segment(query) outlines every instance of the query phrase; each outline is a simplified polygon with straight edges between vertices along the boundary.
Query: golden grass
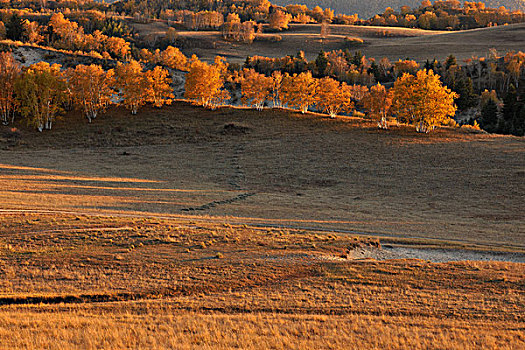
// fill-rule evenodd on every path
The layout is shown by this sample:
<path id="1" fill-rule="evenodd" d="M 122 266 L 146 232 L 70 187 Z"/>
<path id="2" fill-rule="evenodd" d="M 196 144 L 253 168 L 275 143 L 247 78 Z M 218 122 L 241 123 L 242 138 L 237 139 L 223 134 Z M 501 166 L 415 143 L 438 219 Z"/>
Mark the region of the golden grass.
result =
<path id="1" fill-rule="evenodd" d="M 368 57 L 379 59 L 386 57 L 393 61 L 409 58 L 421 63 L 435 58 L 442 61 L 450 54 L 455 55 L 460 62 L 473 56 L 486 57 L 490 49 L 494 48 L 501 52 L 522 50 L 525 44 L 525 24 L 518 24 L 462 31 L 431 31 L 407 28 L 337 25 L 330 25 L 330 35 L 324 39 L 319 38 L 320 25 L 312 24 L 301 25 L 297 24 L 292 24 L 289 31 L 278 33 L 282 38 L 280 42 L 256 41 L 251 44 L 242 44 L 223 41 L 219 32 L 180 32 L 178 36 L 191 42 L 191 54 L 195 53 L 200 57 L 212 61 L 216 54 L 227 57 L 229 61 L 242 64 L 248 56 L 257 55 L 271 57 L 282 57 L 288 55 L 294 55 L 300 50 L 304 51 L 307 59 L 314 61 L 320 50 L 329 51 L 349 48 L 350 52 L 359 50 Z M 364 40 L 364 44 L 350 44 L 344 40 L 349 36 Z M 158 24 L 151 24 L 144 27 L 158 28 Z M 388 38 L 383 34 L 388 32 Z"/>
<path id="2" fill-rule="evenodd" d="M 516 263 L 484 262 L 433 263 L 420 260 L 377 261 L 371 260 L 351 261 L 338 258 L 342 251 L 357 244 L 367 244 L 368 239 L 330 233 L 299 230 L 281 230 L 162 219 L 143 219 L 57 215 L 17 214 L 2 216 L 0 238 L 0 348 L 56 349 L 78 347 L 87 349 L 158 348 L 280 348 L 370 348 L 417 349 L 460 348 L 518 348 L 524 344 L 524 290 L 525 265 Z"/>
<path id="3" fill-rule="evenodd" d="M 420 135 L 404 125 L 380 132 L 368 121 L 348 118 L 333 120 L 316 115 L 303 115 L 281 110 L 254 111 L 228 108 L 210 111 L 178 103 L 163 110 L 146 109 L 136 118 L 114 108 L 90 125 L 74 112 L 53 131 L 39 134 L 18 124 L 20 136 L 14 140 L 0 128 L 0 203 L 0 348 L 58 349 L 62 348 L 111 349 L 134 348 L 302 348 L 516 349 L 524 346 L 525 264 L 506 262 L 476 262 L 434 263 L 423 260 L 346 260 L 346 251 L 360 245 L 374 247 L 378 239 L 351 233 L 360 230 L 380 237 L 383 244 L 524 253 L 522 207 L 523 139 L 443 129 L 429 135 Z M 231 123 L 248 127 L 247 133 L 228 133 L 223 126 Z"/>
<path id="4" fill-rule="evenodd" d="M 444 349 L 515 349 L 523 346 L 523 332 L 513 328 L 514 324 L 488 325 L 484 322 L 465 322 L 460 320 L 436 319 L 421 317 L 394 317 L 359 315 L 332 316 L 324 315 L 286 315 L 273 313 L 237 314 L 226 314 L 182 312 L 167 302 L 162 303 L 118 305 L 108 312 L 95 306 L 51 307 L 33 307 L 0 311 L 0 337 L 6 341 L 0 346 L 5 348 L 48 349 L 80 348 L 85 349 L 128 349 L 132 348 L 157 349 L 315 349 Z"/>
<path id="5" fill-rule="evenodd" d="M 428 135 L 417 134 L 411 127 L 401 126 L 380 132 L 374 124 L 360 119 L 345 118 L 333 120 L 315 114 L 307 115 L 280 110 L 257 111 L 231 108 L 209 111 L 179 102 L 162 110 L 147 109 L 135 117 L 120 109 L 112 109 L 89 125 L 79 114 L 71 113 L 50 132 L 41 133 L 19 126 L 21 136 L 16 142 L 0 139 L 0 144 L 10 148 L 1 151 L 0 196 L 4 209 L 40 209 L 78 212 L 172 216 L 193 215 L 208 216 L 220 222 L 226 221 L 351 230 L 389 235 L 458 240 L 466 244 L 482 244 L 496 246 L 519 246 L 523 236 L 522 203 L 523 187 L 520 181 L 523 167 L 523 140 L 514 137 L 467 133 L 461 130 L 444 128 Z M 245 193 L 257 193 L 253 196 L 190 213 L 181 210 L 233 199 Z M 248 133 L 230 134 L 223 127 L 230 123 L 247 126 Z"/>

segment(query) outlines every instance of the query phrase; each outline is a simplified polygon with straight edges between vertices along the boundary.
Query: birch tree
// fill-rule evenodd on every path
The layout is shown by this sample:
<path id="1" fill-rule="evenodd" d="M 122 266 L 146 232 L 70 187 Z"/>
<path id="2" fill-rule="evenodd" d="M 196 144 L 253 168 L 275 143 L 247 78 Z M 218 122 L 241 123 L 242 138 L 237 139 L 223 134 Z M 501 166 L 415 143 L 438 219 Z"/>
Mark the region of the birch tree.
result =
<path id="1" fill-rule="evenodd" d="M 54 121 L 63 111 L 61 107 L 62 103 L 66 98 L 66 83 L 60 70 L 60 65 L 56 64 L 50 65 L 46 62 L 40 62 L 30 66 L 16 82 L 16 93 L 19 100 L 21 113 L 28 119 L 28 124 L 36 127 L 40 132 L 46 129 L 51 129 Z"/>
<path id="2" fill-rule="evenodd" d="M 317 100 L 316 103 L 317 107 L 322 111 L 330 115 L 330 117 L 335 118 L 339 113 L 344 112 L 344 113 L 352 111 L 354 108 L 354 104 L 352 101 L 352 92 L 350 87 L 345 82 L 341 83 L 329 77 L 324 77 L 318 81 L 316 93 Z"/>
<path id="3" fill-rule="evenodd" d="M 386 90 L 384 86 L 380 84 L 378 84 L 371 87 L 369 92 L 362 101 L 364 107 L 369 113 L 371 117 L 378 120 L 378 127 L 382 129 L 388 129 L 387 116 L 389 111 L 392 104 L 391 94 Z"/>
<path id="4" fill-rule="evenodd" d="M 195 104 L 213 108 L 214 107 L 223 101 L 229 98 L 229 93 L 224 88 L 225 73 L 227 67 L 223 59 L 219 58 L 216 58 L 215 63 L 211 65 L 205 62 L 200 61 L 195 56 L 190 60 L 189 71 L 186 77 L 184 97 L 196 103 Z"/>
<path id="5" fill-rule="evenodd" d="M 406 73 L 395 82 L 392 91 L 392 108 L 398 119 L 416 125 L 416 131 L 428 133 L 438 125 L 446 121 L 449 117 L 454 115 L 457 108 L 453 100 L 459 96 L 442 84 L 438 75 L 435 75 L 432 70 L 420 70 L 415 76 L 410 74 Z"/>
<path id="6" fill-rule="evenodd" d="M 17 101 L 15 98 L 15 83 L 20 74 L 20 68 L 18 64 L 11 53 L 7 52 L 1 52 L 0 57 L 0 118 L 3 124 L 8 125 L 9 121 L 14 122 L 15 113 L 17 105 Z"/>
<path id="7" fill-rule="evenodd" d="M 281 101 L 290 107 L 299 109 L 302 113 L 306 113 L 309 107 L 316 102 L 317 79 L 313 78 L 311 72 L 307 71 L 299 74 L 295 74 L 291 76 L 286 73 L 283 77 L 281 85 Z"/>
<path id="8" fill-rule="evenodd" d="M 133 60 L 126 64 L 118 63 L 118 64 L 115 70 L 116 82 L 116 86 L 119 91 L 119 96 L 122 100 L 122 104 L 128 109 L 130 110 L 133 115 L 137 114 L 139 108 L 147 102 L 147 85 L 145 79 L 145 75 L 141 66 L 137 61 Z"/>
<path id="9" fill-rule="evenodd" d="M 165 104 L 169 105 L 172 103 L 172 99 L 175 97 L 173 93 L 173 89 L 170 84 L 170 76 L 167 70 L 157 66 L 153 70 L 145 72 L 146 87 L 146 91 L 147 101 L 153 104 L 155 107 L 160 108 Z"/>
<path id="10" fill-rule="evenodd" d="M 264 103 L 269 96 L 271 91 L 273 87 L 273 79 L 256 72 L 252 69 L 245 69 L 241 82 L 242 103 L 255 106 L 257 110 L 262 110 Z"/>
<path id="11" fill-rule="evenodd" d="M 111 103 L 111 98 L 115 93 L 112 87 L 114 86 L 114 74 L 113 70 L 105 71 L 99 65 L 77 65 L 75 69 L 71 69 L 66 72 L 68 79 L 68 86 L 75 104 L 81 108 L 89 122 L 96 118 L 99 113 L 104 111 L 107 106 Z"/>

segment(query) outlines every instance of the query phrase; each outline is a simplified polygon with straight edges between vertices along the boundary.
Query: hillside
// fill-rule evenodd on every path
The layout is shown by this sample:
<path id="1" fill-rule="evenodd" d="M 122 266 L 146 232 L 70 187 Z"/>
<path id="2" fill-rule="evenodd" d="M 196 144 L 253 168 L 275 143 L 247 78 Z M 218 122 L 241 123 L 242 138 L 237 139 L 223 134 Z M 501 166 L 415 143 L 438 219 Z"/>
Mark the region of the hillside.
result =
<path id="1" fill-rule="evenodd" d="M 523 140 L 517 138 L 463 133 L 459 130 L 442 129 L 428 135 L 415 133 L 412 127 L 399 127 L 383 132 L 373 123 L 358 119 L 332 119 L 313 114 L 306 115 L 273 109 L 262 111 L 226 108 L 210 111 L 180 102 L 162 109 L 144 108 L 136 117 L 119 108 L 113 109 L 90 124 L 78 114 L 68 114 L 51 132 L 39 133 L 20 124 L 21 134 L 9 137 L 8 127 L 3 127 L 2 146 L 10 149 L 1 151 L 3 165 L 0 198 L 5 208 L 27 208 L 121 212 L 135 212 L 178 215 L 192 213 L 230 219 L 237 221 L 327 227 L 410 237 L 449 239 L 481 244 L 525 247 L 520 239 L 524 228 L 521 215 L 523 188 L 519 178 L 523 171 Z"/>
<path id="2" fill-rule="evenodd" d="M 334 13 L 351 14 L 357 13 L 360 18 L 367 19 L 379 13 L 383 13 L 386 8 L 390 7 L 397 11 L 403 6 L 418 7 L 422 2 L 418 0 L 373 0 L 364 2 L 357 0 L 303 0 L 298 3 L 304 4 L 311 8 L 318 6 L 322 8 L 330 8 L 336 12 Z M 482 1 L 487 7 L 496 8 L 503 6 L 510 10 L 520 10 L 525 11 L 525 0 L 487 0 Z M 298 2 L 288 0 L 274 0 L 270 2 L 283 6 L 297 3 Z"/>
<path id="3" fill-rule="evenodd" d="M 408 58 L 421 62 L 435 58 L 439 60 L 445 59 L 448 55 L 454 54 L 460 61 L 475 56 L 487 56 L 489 49 L 495 48 L 502 53 L 509 51 L 521 51 L 525 46 L 525 24 L 519 24 L 455 32 L 443 31 L 432 31 L 404 28 L 342 25 L 330 25 L 330 35 L 324 39 L 319 38 L 320 25 L 295 25 L 290 25 L 290 30 L 279 33 L 282 40 L 276 42 L 266 39 L 272 36 L 263 35 L 252 44 L 234 43 L 222 40 L 220 32 L 206 31 L 208 32 L 180 31 L 179 36 L 188 45 L 181 47 L 186 54 L 196 54 L 203 59 L 212 60 L 217 55 L 225 56 L 230 62 L 242 63 L 249 56 L 258 55 L 272 57 L 281 57 L 287 55 L 294 55 L 301 50 L 305 52 L 305 56 L 310 60 L 315 58 L 321 50 L 328 51 L 348 48 L 351 51 L 359 50 L 368 57 L 380 58 L 387 57 L 393 61 Z M 347 44 L 344 37 L 353 37 L 363 39 L 365 44 L 359 45 Z"/>

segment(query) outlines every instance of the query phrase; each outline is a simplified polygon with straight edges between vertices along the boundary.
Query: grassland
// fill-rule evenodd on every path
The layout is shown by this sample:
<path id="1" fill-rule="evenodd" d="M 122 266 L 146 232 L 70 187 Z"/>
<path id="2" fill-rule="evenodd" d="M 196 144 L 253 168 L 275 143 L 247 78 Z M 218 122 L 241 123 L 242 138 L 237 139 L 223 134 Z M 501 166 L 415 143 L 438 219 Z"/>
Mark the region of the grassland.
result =
<path id="1" fill-rule="evenodd" d="M 2 216 L 0 277 L 0 326 L 1 348 L 108 348 L 317 348 L 461 348 L 465 349 L 518 348 L 523 345 L 524 264 L 485 262 L 434 263 L 417 260 L 372 261 L 368 260 L 350 261 L 340 258 L 342 251 L 360 244 L 367 245 L 375 240 L 313 231 L 270 229 L 171 220 L 28 214 Z"/>
<path id="2" fill-rule="evenodd" d="M 525 46 L 525 24 L 519 24 L 454 32 L 446 31 L 433 31 L 407 28 L 339 25 L 330 25 L 329 34 L 325 39 L 320 38 L 320 25 L 314 24 L 303 25 L 291 24 L 290 29 L 277 34 L 281 36 L 282 41 L 271 41 L 272 34 L 263 34 L 251 44 L 234 43 L 225 41 L 221 38 L 220 32 L 208 31 L 203 32 L 187 31 L 179 31 L 179 38 L 186 54 L 194 53 L 203 59 L 212 60 L 217 55 L 225 56 L 231 62 L 243 63 L 247 56 L 257 55 L 271 57 L 281 57 L 287 55 L 294 55 L 300 50 L 304 51 L 307 59 L 314 60 L 320 50 L 328 51 L 348 48 L 351 51 L 360 50 L 368 57 L 379 59 L 386 57 L 393 61 L 409 58 L 421 62 L 435 58 L 442 61 L 452 53 L 461 61 L 474 56 L 487 57 L 490 49 L 494 48 L 503 53 L 509 51 L 522 51 Z M 163 37 L 168 27 L 164 22 L 154 22 L 146 25 L 129 23 L 141 37 L 150 38 L 154 36 Z M 363 39 L 364 44 L 358 45 L 345 42 L 346 37 Z"/>
<path id="3" fill-rule="evenodd" d="M 375 260 L 351 258 L 354 249 L 388 250 L 388 246 L 525 255 L 523 211 L 525 150 L 523 139 L 444 128 L 428 135 L 418 134 L 405 125 L 380 132 L 371 121 L 349 118 L 333 120 L 316 114 L 303 115 L 285 110 L 256 111 L 230 108 L 209 111 L 179 102 L 163 110 L 145 109 L 137 117 L 115 108 L 90 124 L 72 112 L 50 132 L 38 133 L 19 124 L 17 132 L 3 126 L 0 135 L 0 348 L 90 348 L 249 348 L 408 348 L 517 349 L 525 345 L 525 269 L 523 263 L 469 261 L 438 263 L 422 259 Z"/>

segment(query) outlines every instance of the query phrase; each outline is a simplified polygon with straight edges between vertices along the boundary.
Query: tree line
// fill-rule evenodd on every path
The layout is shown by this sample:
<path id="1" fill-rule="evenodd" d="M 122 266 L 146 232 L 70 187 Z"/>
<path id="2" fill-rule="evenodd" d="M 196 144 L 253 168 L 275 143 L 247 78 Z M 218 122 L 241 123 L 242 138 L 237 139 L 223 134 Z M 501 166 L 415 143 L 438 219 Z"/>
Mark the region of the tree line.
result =
<path id="1" fill-rule="evenodd" d="M 352 114 L 358 105 L 367 111 L 370 117 L 376 120 L 379 128 L 388 128 L 388 119 L 415 125 L 418 132 L 429 132 L 439 125 L 455 125 L 452 119 L 456 110 L 454 100 L 458 95 L 442 84 L 438 76 L 431 70 L 420 70 L 414 75 L 405 73 L 398 78 L 391 90 L 380 84 L 374 85 L 369 89 L 361 85 L 349 85 L 329 77 L 315 78 L 310 71 L 292 74 L 276 71 L 269 77 L 250 69 L 244 69 L 228 76 L 224 61 L 218 58 L 213 65 L 195 60 L 191 63 L 187 77 L 185 97 L 196 104 L 212 108 L 223 103 L 231 98 L 230 91 L 240 91 L 241 102 L 245 105 L 261 110 L 265 104 L 275 107 L 288 107 L 305 113 L 311 108 L 335 118 L 339 114 Z"/>
<path id="2" fill-rule="evenodd" d="M 275 72 L 287 73 L 291 75 L 310 71 L 314 77 L 319 78 L 327 76 L 350 85 L 362 85 L 370 87 L 377 83 L 391 87 L 405 72 L 414 75 L 421 69 L 431 70 L 438 75 L 443 84 L 458 95 L 456 102 L 459 117 L 466 118 L 470 124 L 478 123 L 486 131 L 510 134 L 523 135 L 525 127 L 525 117 L 520 110 L 525 97 L 525 52 L 508 52 L 503 55 L 492 49 L 487 57 L 471 57 L 460 64 L 452 54 L 442 61 L 428 60 L 423 64 L 407 59 L 392 62 L 387 58 L 378 59 L 368 58 L 358 51 L 352 53 L 348 50 L 339 50 L 328 52 L 321 51 L 315 60 L 308 61 L 300 51 L 297 55 L 274 58 L 259 56 L 248 57 L 242 67 L 270 76 Z M 487 100 L 484 96 L 494 96 L 495 111 L 493 117 L 497 122 L 484 122 L 481 114 Z M 504 108 L 504 101 L 517 106 L 512 113 Z"/>
<path id="3" fill-rule="evenodd" d="M 188 71 L 185 86 L 185 98 L 198 105 L 213 108 L 226 102 L 236 90 L 240 91 L 242 103 L 260 109 L 270 100 L 276 107 L 288 106 L 305 113 L 312 107 L 333 117 L 341 113 L 349 114 L 355 110 L 355 104 L 359 102 L 378 122 L 378 127 L 387 128 L 387 119 L 394 116 L 400 121 L 416 125 L 416 131 L 428 132 L 436 126 L 447 123 L 455 111 L 454 99 L 456 95 L 440 83 L 439 77 L 431 71 L 422 70 L 413 75 L 406 73 L 399 78 L 392 89 L 388 90 L 380 84 L 373 86 L 370 90 L 362 86 L 351 86 L 328 77 L 314 78 L 310 71 L 292 75 L 275 72 L 272 76 L 268 77 L 249 69 L 230 73 L 225 59 L 218 57 L 212 65 L 193 57 L 188 62 Z M 174 98 L 168 71 L 158 65 L 153 70 L 144 70 L 140 63 L 132 60 L 127 63 L 119 63 L 115 69 L 105 70 L 96 65 L 81 65 L 62 71 L 60 65 L 40 62 L 21 69 L 10 53 L 4 52 L 0 54 L 0 81 L 5 87 L 0 93 L 0 116 L 4 124 L 13 123 L 17 113 L 38 130 L 51 129 L 54 121 L 68 109 L 75 107 L 83 112 L 90 123 L 112 103 L 118 103 L 136 114 L 142 105 L 149 103 L 159 108 L 166 104 L 170 104 Z"/>
<path id="4" fill-rule="evenodd" d="M 419 132 L 428 132 L 440 124 L 454 125 L 452 118 L 458 111 L 480 110 L 470 119 L 470 124 L 479 125 L 487 131 L 523 135 L 525 128 L 525 76 L 522 72 L 525 65 L 525 53 L 508 53 L 502 57 L 493 52 L 493 62 L 488 61 L 489 71 L 482 69 L 487 63 L 484 59 L 470 60 L 466 66 L 460 66 L 452 55 L 443 62 L 429 61 L 422 67 L 412 60 L 400 60 L 391 65 L 387 59 L 381 59 L 379 65 L 357 52 L 352 55 L 334 55 L 344 58 L 359 74 L 334 74 L 332 55 L 320 54 L 316 60 L 309 62 L 300 54 L 279 59 L 257 57 L 247 59 L 243 67 L 229 64 L 219 56 L 212 64 L 201 61 L 195 56 L 189 59 L 176 48 L 168 47 L 165 51 L 143 49 L 140 53 L 140 61 L 131 60 L 127 63 L 118 63 L 114 69 L 104 70 L 98 65 L 82 66 L 61 70 L 61 66 L 42 63 L 21 69 L 9 53 L 2 54 L 1 80 L 8 88 L 1 92 L 2 110 L 2 122 L 7 123 L 14 118 L 15 110 L 40 130 L 50 127 L 60 113 L 74 105 L 82 109 L 89 122 L 109 104 L 117 101 L 135 114 L 144 103 L 151 103 L 158 107 L 171 102 L 173 89 L 167 68 L 186 71 L 185 98 L 196 104 L 211 108 L 223 104 L 240 102 L 245 105 L 261 109 L 265 106 L 286 107 L 297 109 L 304 113 L 310 109 L 335 117 L 339 114 L 352 115 L 365 111 L 378 122 L 379 127 L 386 128 L 389 120 L 414 124 Z M 471 77 L 477 75 L 475 82 L 479 88 L 490 87 L 497 88 L 475 93 Z M 506 73 L 497 70 L 499 64 L 509 69 Z M 145 71 L 143 66 L 155 67 Z"/>
<path id="5" fill-rule="evenodd" d="M 511 11 L 502 6 L 498 8 L 487 8 L 483 2 L 464 2 L 463 5 L 457 0 L 438 0 L 433 3 L 429 0 L 423 0 L 419 7 L 410 8 L 409 6 L 402 6 L 398 12 L 388 6 L 382 14 L 378 14 L 363 23 L 371 25 L 385 26 L 405 27 L 438 30 L 461 30 L 517 23 L 521 23 L 525 21 L 525 14 L 521 10 Z"/>
<path id="6" fill-rule="evenodd" d="M 385 10 L 367 19 L 361 18 L 356 14 L 338 13 L 328 7 L 322 8 L 316 4 L 310 8 L 305 5 L 295 4 L 286 4 L 280 6 L 267 0 L 226 0 L 213 2 L 197 0 L 186 1 L 170 0 L 136 0 L 120 1 L 110 4 L 91 1 L 47 1 L 37 2 L 25 0 L 8 1 L 4 7 L 22 9 L 40 14 L 55 11 L 65 12 L 77 15 L 76 21 L 87 29 L 99 20 L 100 16 L 93 16 L 94 13 L 106 13 L 112 16 L 132 16 L 137 20 L 146 21 L 158 18 L 172 24 L 177 23 L 191 30 L 208 30 L 221 28 L 230 14 L 237 16 L 241 23 L 269 24 L 268 30 L 286 29 L 289 22 L 300 23 L 324 23 L 392 26 L 442 30 L 459 30 L 525 22 L 524 6 L 517 0 L 513 0 L 514 10 L 509 10 L 502 6 L 489 7 L 482 2 L 464 2 L 463 4 L 456 0 L 439 0 L 435 1 L 423 0 L 419 6 L 413 6 L 414 2 L 410 0 L 397 10 L 384 4 Z M 109 23 L 103 28 L 109 36 L 119 36 L 109 34 L 114 29 L 113 34 L 117 34 L 126 29 L 113 27 L 114 23 Z M 337 1 L 326 3 L 337 5 Z M 488 3 L 496 5 L 495 0 Z M 356 3 L 357 7 L 363 6 Z"/>
<path id="7" fill-rule="evenodd" d="M 41 62 L 31 65 L 26 68 L 21 68 L 10 52 L 0 52 L 0 85 L 4 87 L 0 92 L 0 118 L 4 125 L 14 122 L 16 115 L 21 115 L 27 123 L 41 131 L 52 128 L 53 123 L 66 111 L 75 107 L 80 110 L 90 122 L 106 109 L 108 105 L 115 103 L 121 105 L 130 110 L 132 114 L 136 114 L 139 108 L 149 102 L 157 108 L 170 103 L 174 97 L 169 72 L 158 65 L 153 70 L 144 70 L 140 63 L 133 60 L 127 63 L 118 63 L 115 69 L 105 70 L 97 65 L 78 65 L 74 68 L 62 70 L 60 65 Z"/>

